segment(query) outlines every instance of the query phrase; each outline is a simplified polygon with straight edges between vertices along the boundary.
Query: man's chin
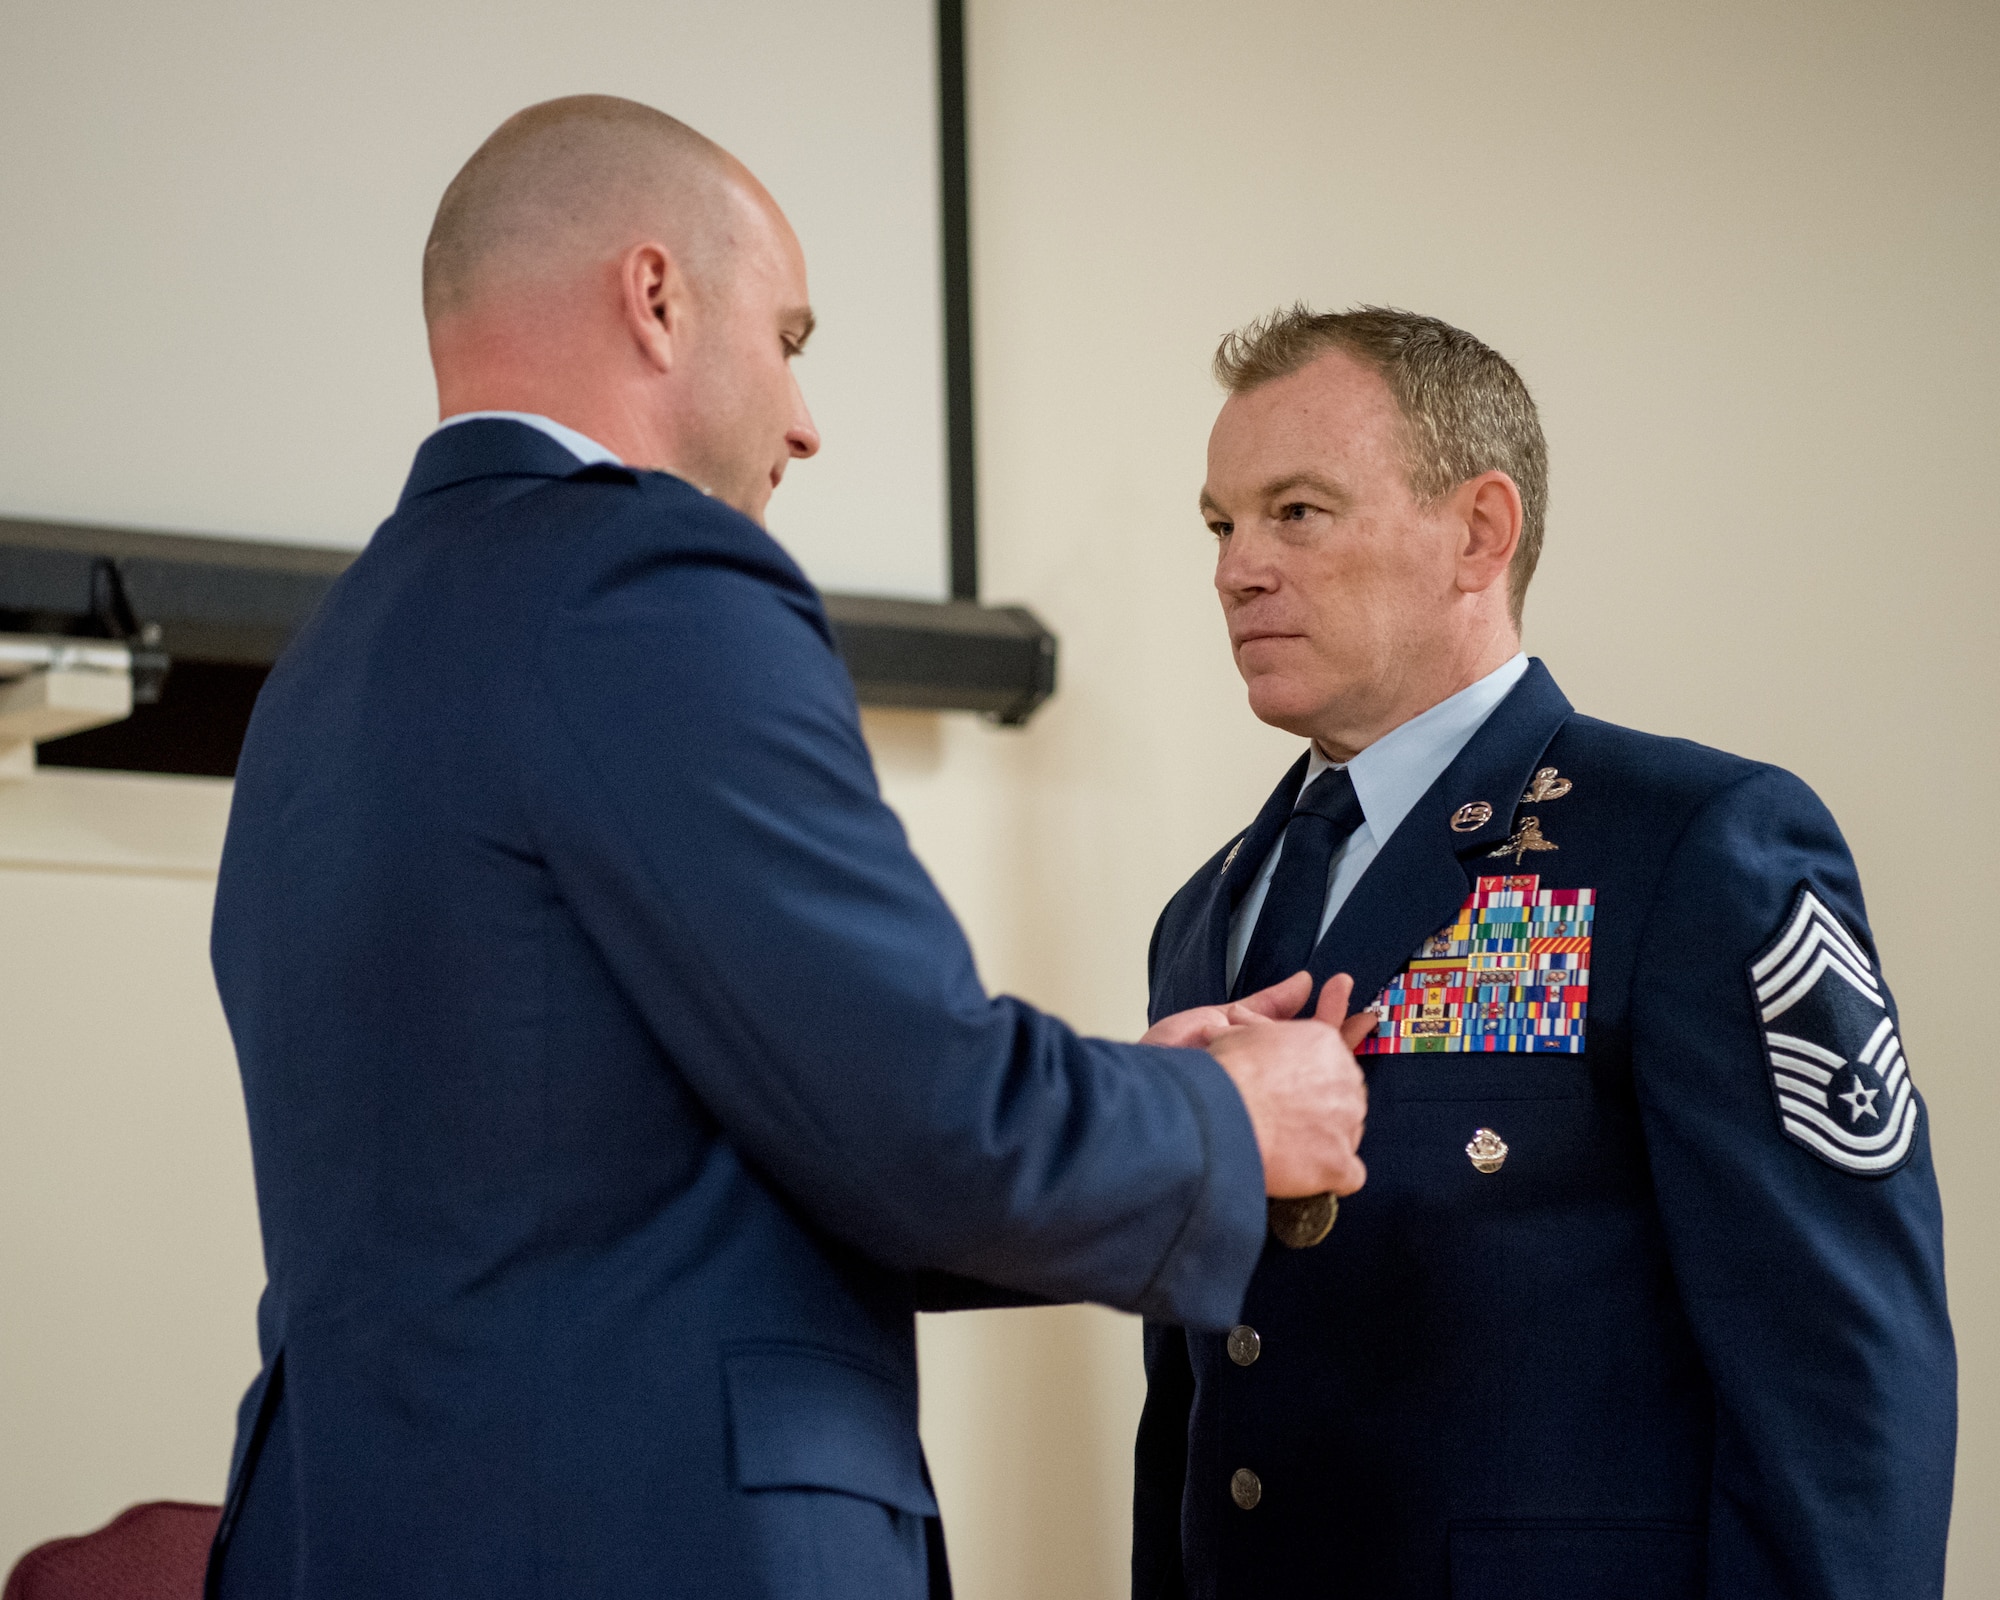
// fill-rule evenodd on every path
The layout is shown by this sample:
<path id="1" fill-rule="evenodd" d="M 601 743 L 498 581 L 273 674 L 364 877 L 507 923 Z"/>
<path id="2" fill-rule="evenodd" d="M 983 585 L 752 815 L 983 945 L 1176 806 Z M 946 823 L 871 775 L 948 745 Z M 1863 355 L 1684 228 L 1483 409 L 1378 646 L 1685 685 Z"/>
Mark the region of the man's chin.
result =
<path id="1" fill-rule="evenodd" d="M 1262 722 L 1302 737 L 1309 737 L 1317 715 L 1324 707 L 1324 693 L 1311 693 L 1302 685 L 1273 673 L 1250 678 L 1246 684 L 1248 701 L 1253 714 Z"/>

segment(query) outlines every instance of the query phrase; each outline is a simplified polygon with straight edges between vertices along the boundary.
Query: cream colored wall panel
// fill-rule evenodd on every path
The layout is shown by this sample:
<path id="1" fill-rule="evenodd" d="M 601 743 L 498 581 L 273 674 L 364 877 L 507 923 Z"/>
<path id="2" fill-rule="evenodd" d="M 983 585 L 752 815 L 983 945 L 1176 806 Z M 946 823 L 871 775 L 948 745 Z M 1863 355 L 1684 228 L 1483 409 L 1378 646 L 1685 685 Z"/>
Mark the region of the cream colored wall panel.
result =
<path id="1" fill-rule="evenodd" d="M 253 1310 L 263 1279 L 244 1117 L 232 1052 L 206 963 L 211 878 L 0 867 L 0 1286 L 0 1565 L 39 1540 L 96 1526 L 133 1501 L 161 1498 L 219 1501 L 233 1435 L 235 1404 L 257 1366 Z"/>

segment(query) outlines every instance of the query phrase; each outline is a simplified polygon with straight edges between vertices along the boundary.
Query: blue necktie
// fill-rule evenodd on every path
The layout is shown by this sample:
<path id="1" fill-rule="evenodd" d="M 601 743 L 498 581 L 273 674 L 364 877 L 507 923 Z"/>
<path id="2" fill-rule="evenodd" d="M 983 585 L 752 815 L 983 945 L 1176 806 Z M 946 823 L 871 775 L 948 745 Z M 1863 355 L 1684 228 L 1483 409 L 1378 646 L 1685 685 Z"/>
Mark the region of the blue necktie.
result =
<path id="1" fill-rule="evenodd" d="M 1335 853 L 1365 818 L 1347 770 L 1328 769 L 1306 788 L 1285 827 L 1281 854 L 1232 991 L 1232 999 L 1261 990 L 1305 968 L 1318 935 L 1326 901 L 1329 871 Z"/>

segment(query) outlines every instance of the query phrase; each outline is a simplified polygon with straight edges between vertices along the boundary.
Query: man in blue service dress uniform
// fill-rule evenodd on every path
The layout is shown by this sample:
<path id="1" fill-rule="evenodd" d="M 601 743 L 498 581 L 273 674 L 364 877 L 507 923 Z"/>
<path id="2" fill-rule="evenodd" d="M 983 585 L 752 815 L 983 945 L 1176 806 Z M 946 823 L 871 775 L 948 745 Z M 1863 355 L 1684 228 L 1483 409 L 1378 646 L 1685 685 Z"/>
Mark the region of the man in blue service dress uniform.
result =
<path id="1" fill-rule="evenodd" d="M 1215 1002 L 1305 965 L 1316 981 L 1346 971 L 1377 1022 L 1361 1053 L 1369 1077 L 1368 1182 L 1316 1245 L 1316 1228 L 1267 1244 L 1237 1327 L 1225 1333 L 1147 1324 L 1148 1393 L 1137 1449 L 1134 1595 L 1239 1600 L 1879 1600 L 1940 1594 L 1952 1478 L 1955 1375 L 1930 1143 L 1850 856 L 1832 818 L 1803 783 L 1776 768 L 1577 715 L 1544 667 L 1518 653 L 1519 610 L 1540 542 L 1547 460 L 1532 401 L 1511 366 L 1476 339 L 1432 319 L 1382 310 L 1318 316 L 1299 308 L 1232 335 L 1216 361 L 1229 395 L 1212 435 L 1203 511 L 1219 542 L 1216 583 L 1255 714 L 1313 741 L 1248 828 L 1195 873 L 1162 914 L 1149 958 L 1155 1017 Z"/>
<path id="2" fill-rule="evenodd" d="M 536 107 L 502 126 L 447 190 L 425 256 L 425 301 L 445 425 L 421 447 L 400 503 L 269 678 L 243 752 L 215 913 L 214 962 L 245 1082 L 269 1281 L 259 1314 L 265 1367 L 245 1400 L 209 1592 L 264 1600 L 907 1599 L 946 1592 L 935 1504 L 919 1445 L 912 1308 L 1000 1294 L 1099 1299 L 1200 1328 L 1231 1323 L 1262 1245 L 1267 1196 L 1354 1189 L 1364 1085 L 1334 1026 L 1258 1020 L 1212 1040 L 1212 1053 L 1089 1041 L 1020 1003 L 986 996 L 959 931 L 877 795 L 850 688 L 813 588 L 757 522 L 788 460 L 818 446 L 788 362 L 811 330 L 798 242 L 755 179 L 704 139 L 648 108 L 595 96 Z"/>

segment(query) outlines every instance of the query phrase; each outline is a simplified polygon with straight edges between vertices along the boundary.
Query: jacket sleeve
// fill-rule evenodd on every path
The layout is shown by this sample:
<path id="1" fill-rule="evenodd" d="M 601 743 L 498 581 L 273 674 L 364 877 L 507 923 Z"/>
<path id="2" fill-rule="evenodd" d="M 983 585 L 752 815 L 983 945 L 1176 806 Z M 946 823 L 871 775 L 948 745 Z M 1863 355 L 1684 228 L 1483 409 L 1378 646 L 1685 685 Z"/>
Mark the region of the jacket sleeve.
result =
<path id="1" fill-rule="evenodd" d="M 1257 1259 L 1263 1228 L 1262 1172 L 1247 1114 L 1227 1077 L 1207 1054 L 1090 1040 L 1016 999 L 986 995 L 961 932 L 877 792 L 849 681 L 814 600 L 749 567 L 658 552 L 611 563 L 557 607 L 538 650 L 538 688 L 527 714 L 529 805 L 559 889 L 670 1059 L 741 1154 L 820 1226 L 893 1269 L 944 1272 L 1028 1295 L 1091 1300 L 1213 1328 L 1231 1321 Z"/>
<path id="2" fill-rule="evenodd" d="M 1940 1207 L 1921 1101 L 1914 1140 L 1896 1168 L 1827 1158 L 1787 1124 L 1764 1033 L 1773 996 L 1756 993 L 1776 968 L 1751 969 L 1784 938 L 1808 892 L 1838 920 L 1879 975 L 1853 862 L 1831 816 L 1801 782 L 1763 768 L 1712 797 L 1682 832 L 1641 938 L 1632 1014 L 1635 1082 L 1667 1244 L 1683 1304 L 1714 1386 L 1716 1436 L 1709 1534 L 1709 1593 L 1721 1600 L 1934 1597 L 1941 1591 L 1955 1433 L 1955 1362 L 1944 1292 Z M 1818 1091 L 1836 1119 L 1851 1115 L 1836 1100 L 1847 1076 L 1837 1074 Z M 1885 987 L 1868 1016 L 1895 1016 Z M 1817 1059 L 1867 1058 L 1852 1044 Z M 1836 973 L 1832 999 L 1854 1004 Z"/>

